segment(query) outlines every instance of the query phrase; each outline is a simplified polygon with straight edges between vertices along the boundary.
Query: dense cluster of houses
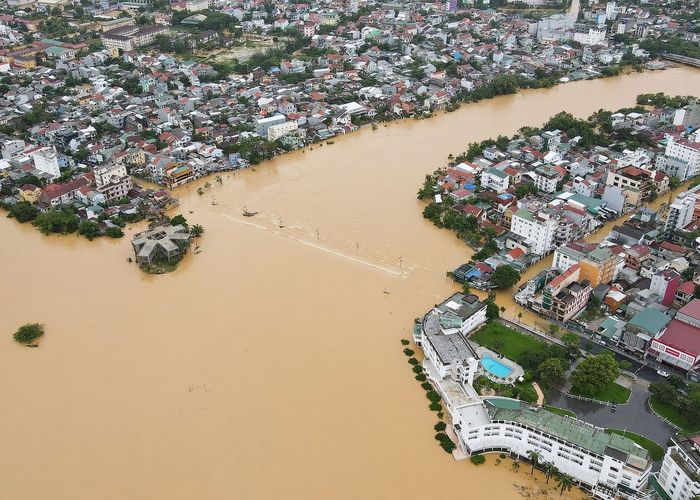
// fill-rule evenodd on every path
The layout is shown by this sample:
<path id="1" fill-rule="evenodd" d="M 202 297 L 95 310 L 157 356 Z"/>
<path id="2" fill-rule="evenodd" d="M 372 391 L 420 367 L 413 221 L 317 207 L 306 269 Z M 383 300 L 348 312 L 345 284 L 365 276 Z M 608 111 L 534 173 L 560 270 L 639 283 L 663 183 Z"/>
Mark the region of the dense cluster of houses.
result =
<path id="1" fill-rule="evenodd" d="M 628 4 L 593 5 L 581 15 L 557 15 L 534 20 L 515 12 L 475 7 L 469 3 L 440 3 L 333 1 L 311 4 L 240 1 L 174 2 L 170 8 L 155 9 L 148 0 L 81 2 L 80 9 L 66 1 L 11 0 L 0 14 L 0 130 L 3 144 L 0 178 L 4 205 L 22 201 L 39 204 L 41 209 L 79 202 L 83 207 L 106 207 L 118 201 L 137 204 L 132 176 L 142 177 L 171 188 L 212 173 L 239 168 L 312 142 L 324 141 L 372 121 L 425 114 L 454 105 L 481 88 L 495 85 L 501 75 L 532 83 L 554 74 L 564 80 L 595 76 L 630 52 L 642 59 L 648 55 L 636 45 L 613 35 L 634 33 L 634 40 L 675 32 L 695 37 L 688 23 L 672 23 L 674 6 L 651 12 Z M 496 209 L 514 220 L 503 259 L 524 263 L 594 229 L 597 217 L 607 209 L 592 202 L 600 164 L 608 164 L 603 153 L 574 159 L 575 138 L 567 139 L 562 131 L 552 131 L 522 150 L 516 162 L 509 153 L 497 151 L 466 169 L 494 192 Z M 291 40 L 303 36 L 302 47 L 280 57 L 264 57 L 265 63 L 238 75 L 196 59 L 184 60 L 159 50 L 158 37 L 178 39 L 183 33 L 218 38 L 216 30 L 197 31 L 211 16 L 226 16 L 250 40 Z M 568 165 L 576 195 L 540 206 L 537 200 L 517 200 L 510 194 L 510 187 L 528 176 L 542 192 L 555 193 Z M 663 170 L 685 179 L 695 174 L 682 170 L 689 139 L 679 136 Z M 626 151 L 614 171 L 629 178 L 644 176 L 645 158 Z M 604 199 L 611 210 L 624 211 L 636 202 L 613 182 Z M 649 116 L 618 116 L 620 126 L 654 126 Z M 480 219 L 492 219 L 482 207 L 465 205 L 464 209 Z M 543 219 L 547 238 L 533 238 Z M 457 197 L 469 191 L 463 182 Z M 178 10 L 193 14 L 183 19 Z M 652 184 L 663 187 L 663 177 Z"/>
<path id="2" fill-rule="evenodd" d="M 451 166 L 436 179 L 441 192 L 436 199 L 451 198 L 452 209 L 477 219 L 482 227 L 492 227 L 496 252 L 483 260 L 461 266 L 454 273 L 458 280 L 471 283 L 478 288 L 490 288 L 490 276 L 497 267 L 507 264 L 521 271 L 561 247 L 590 235 L 606 222 L 636 210 L 668 190 L 672 182 L 678 184 L 700 174 L 700 105 L 691 102 L 682 108 L 662 108 L 611 114 L 610 123 L 614 129 L 625 129 L 650 138 L 655 146 L 632 149 L 603 147 L 583 148 L 578 145 L 581 137 L 569 137 L 562 130 L 546 130 L 530 137 L 520 136 L 510 141 L 503 149 L 493 146 L 471 161 L 464 161 Z M 670 241 L 678 240 L 677 230 L 684 230 L 692 221 L 692 195 L 686 195 L 670 206 L 668 220 L 663 224 L 659 221 L 658 237 L 666 235 Z"/>
<path id="3" fill-rule="evenodd" d="M 660 212 L 642 206 L 667 189 L 671 177 L 676 183 L 697 176 L 700 163 L 700 116 L 696 103 L 677 110 L 652 109 L 644 113 L 629 113 L 624 118 L 612 115 L 618 126 L 646 127 L 657 142 L 656 147 L 622 152 L 603 161 L 599 157 L 610 152 L 575 153 L 556 167 L 563 167 L 559 181 L 565 191 L 548 195 L 541 188 L 536 195 L 513 201 L 513 206 L 497 217 L 502 221 L 510 220 L 510 229 L 498 240 L 503 249 L 496 256 L 466 267 L 460 276 L 464 280 L 478 280 L 504 263 L 518 264 L 517 258 L 533 253 L 540 256 L 553 251 L 552 265 L 523 284 L 515 294 L 516 302 L 555 322 L 564 324 L 574 321 L 602 340 L 641 357 L 647 357 L 685 371 L 691 378 L 700 379 L 700 261 L 700 186 L 696 185 L 662 204 Z M 631 217 L 612 228 L 602 241 L 594 244 L 583 238 L 611 217 L 632 212 Z M 586 163 L 587 172 L 573 171 L 582 161 Z"/>

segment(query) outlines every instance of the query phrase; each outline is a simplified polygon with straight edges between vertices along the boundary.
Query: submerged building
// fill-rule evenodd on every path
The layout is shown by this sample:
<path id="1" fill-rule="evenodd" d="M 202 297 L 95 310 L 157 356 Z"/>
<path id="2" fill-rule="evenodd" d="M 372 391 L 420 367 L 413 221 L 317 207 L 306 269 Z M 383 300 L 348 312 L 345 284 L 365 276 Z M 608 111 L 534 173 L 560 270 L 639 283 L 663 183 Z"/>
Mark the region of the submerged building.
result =
<path id="1" fill-rule="evenodd" d="M 170 226 L 172 225 L 160 225 L 148 230 L 134 235 L 132 242 L 132 246 L 138 263 L 142 265 L 145 264 L 150 264 L 161 259 L 169 262 L 173 259 L 178 259 L 186 252 L 189 245 L 191 236 L 186 227 L 182 225 Z"/>

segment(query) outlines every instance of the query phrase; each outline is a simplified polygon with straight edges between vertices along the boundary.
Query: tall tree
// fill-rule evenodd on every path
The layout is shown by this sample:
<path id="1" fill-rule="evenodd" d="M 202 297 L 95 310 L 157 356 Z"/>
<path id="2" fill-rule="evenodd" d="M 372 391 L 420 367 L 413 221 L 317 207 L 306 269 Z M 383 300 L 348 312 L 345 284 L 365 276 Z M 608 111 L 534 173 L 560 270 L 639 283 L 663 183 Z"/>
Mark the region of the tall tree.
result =
<path id="1" fill-rule="evenodd" d="M 531 476 L 534 472 L 534 468 L 538 465 L 539 461 L 542 457 L 541 453 L 535 450 L 530 450 L 527 454 L 529 459 L 531 460 Z"/>
<path id="2" fill-rule="evenodd" d="M 565 490 L 570 491 L 575 483 L 572 477 L 568 475 L 564 474 L 560 474 L 557 478 L 557 483 L 560 489 L 560 497 Z"/>
<path id="3" fill-rule="evenodd" d="M 591 397 L 601 390 L 613 383 L 619 374 L 619 367 L 612 355 L 607 352 L 596 356 L 589 357 L 581 361 L 574 371 L 571 378 L 572 387 L 574 391 L 582 395 Z"/>
<path id="4" fill-rule="evenodd" d="M 558 468 L 551 462 L 549 462 L 545 464 L 544 469 L 545 475 L 547 479 L 546 478 L 546 483 L 547 485 L 552 476 L 557 475 L 559 472 Z"/>

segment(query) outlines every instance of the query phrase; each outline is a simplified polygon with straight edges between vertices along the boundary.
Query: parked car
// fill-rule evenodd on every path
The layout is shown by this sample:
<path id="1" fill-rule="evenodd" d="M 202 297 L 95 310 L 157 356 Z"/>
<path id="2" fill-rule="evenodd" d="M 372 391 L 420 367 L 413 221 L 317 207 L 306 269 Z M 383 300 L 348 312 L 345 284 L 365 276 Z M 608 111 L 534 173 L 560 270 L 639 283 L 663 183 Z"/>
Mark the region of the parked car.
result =
<path id="1" fill-rule="evenodd" d="M 657 374 L 665 378 L 667 378 L 669 376 L 668 372 L 661 370 L 657 370 Z"/>

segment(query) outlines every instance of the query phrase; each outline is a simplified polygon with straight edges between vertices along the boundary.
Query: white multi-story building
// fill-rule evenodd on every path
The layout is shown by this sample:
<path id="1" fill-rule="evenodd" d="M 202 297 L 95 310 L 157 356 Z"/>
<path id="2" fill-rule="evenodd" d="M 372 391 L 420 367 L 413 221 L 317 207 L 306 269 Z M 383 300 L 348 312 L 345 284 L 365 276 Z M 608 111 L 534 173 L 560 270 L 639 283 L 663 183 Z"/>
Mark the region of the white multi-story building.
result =
<path id="1" fill-rule="evenodd" d="M 20 155 L 25 149 L 26 145 L 24 141 L 20 139 L 12 139 L 3 142 L 1 148 L 2 158 L 8 160 L 12 159 Z"/>
<path id="2" fill-rule="evenodd" d="M 45 147 L 33 151 L 31 154 L 36 169 L 47 174 L 53 178 L 60 177 L 60 170 L 57 153 L 54 147 Z"/>
<path id="3" fill-rule="evenodd" d="M 268 129 L 273 126 L 284 123 L 286 121 L 286 117 L 281 114 L 275 114 L 275 115 L 268 117 L 255 118 L 256 133 L 263 138 L 268 138 Z"/>
<path id="4" fill-rule="evenodd" d="M 298 129 L 298 123 L 295 121 L 290 121 L 281 123 L 270 126 L 267 131 L 267 141 L 274 141 Z"/>
<path id="5" fill-rule="evenodd" d="M 691 500 L 700 496 L 700 434 L 683 436 L 679 435 L 672 439 L 673 445 L 668 448 L 664 457 L 657 479 L 659 485 L 672 500 Z"/>
<path id="6" fill-rule="evenodd" d="M 503 193 L 508 189 L 510 182 L 510 175 L 497 168 L 492 167 L 487 169 L 486 169 L 481 173 L 480 180 L 481 185 L 483 188 L 490 189 L 499 194 Z"/>
<path id="7" fill-rule="evenodd" d="M 544 166 L 543 167 L 539 167 L 532 173 L 534 177 L 534 184 L 538 189 L 547 193 L 554 193 L 557 189 L 557 185 L 562 176 L 555 170 L 552 167 Z"/>
<path id="8" fill-rule="evenodd" d="M 533 213 L 524 209 L 519 209 L 512 215 L 510 231 L 515 234 L 524 237 L 531 253 L 539 255 L 543 255 L 550 251 L 553 247 L 555 231 L 557 227 L 557 221 L 547 213 L 543 211 Z"/>
<path id="9" fill-rule="evenodd" d="M 539 463 L 553 463 L 559 471 L 572 477 L 580 484 L 586 485 L 603 498 L 615 498 L 614 490 L 623 487 L 629 490 L 640 491 L 646 487 L 651 470 L 652 463 L 648 451 L 638 446 L 628 438 L 614 434 L 606 434 L 603 429 L 573 418 L 559 415 L 540 409 L 531 407 L 524 402 L 503 398 L 488 398 L 478 403 L 474 403 L 457 408 L 450 408 L 454 427 L 462 448 L 469 454 L 487 452 L 507 452 L 525 458 L 532 452 L 540 453 Z"/>
<path id="10" fill-rule="evenodd" d="M 573 40 L 584 45 L 596 45 L 607 46 L 608 44 L 606 37 L 607 28 L 604 25 L 598 26 L 576 25 Z"/>
<path id="11" fill-rule="evenodd" d="M 694 176 L 700 174 L 700 142 L 693 142 L 686 139 L 674 139 L 673 137 L 669 137 L 664 154 L 668 157 L 677 159 L 687 163 L 686 179 Z"/>
<path id="12" fill-rule="evenodd" d="M 128 51 L 154 43 L 157 36 L 166 32 L 168 28 L 164 26 L 124 26 L 104 32 L 101 37 L 104 46 L 111 49 Z"/>
<path id="13" fill-rule="evenodd" d="M 467 335 L 481 325 L 486 322 L 486 304 L 480 301 L 477 296 L 457 293 L 435 307 L 423 317 L 419 331 L 414 332 L 414 340 L 424 351 L 426 358 L 430 360 L 441 379 L 457 368 L 465 365 L 471 357 L 476 358 L 476 353 L 466 340 Z"/>
<path id="14" fill-rule="evenodd" d="M 94 169 L 95 183 L 97 191 L 103 194 L 106 200 L 111 201 L 126 196 L 133 186 L 132 178 L 128 175 L 126 167 L 122 164 L 116 163 L 99 167 Z"/>
<path id="15" fill-rule="evenodd" d="M 698 195 L 694 191 L 683 192 L 679 194 L 669 208 L 668 217 L 665 224 L 664 233 L 665 237 L 670 238 L 675 230 L 684 228 L 692 221 Z"/>

